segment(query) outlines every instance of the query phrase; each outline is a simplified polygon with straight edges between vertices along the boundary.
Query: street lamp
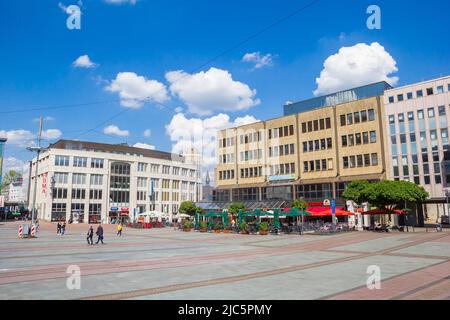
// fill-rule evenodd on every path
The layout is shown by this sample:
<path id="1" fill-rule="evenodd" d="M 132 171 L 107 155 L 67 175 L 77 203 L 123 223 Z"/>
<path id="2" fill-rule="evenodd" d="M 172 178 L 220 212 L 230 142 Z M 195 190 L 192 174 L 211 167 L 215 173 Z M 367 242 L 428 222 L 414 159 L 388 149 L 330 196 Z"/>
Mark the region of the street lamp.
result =
<path id="1" fill-rule="evenodd" d="M 38 167 L 39 163 L 39 157 L 40 153 L 45 149 L 39 146 L 37 147 L 28 147 L 27 150 L 32 152 L 36 152 L 37 153 L 36 164 L 35 175 L 34 180 L 35 178 L 34 185 L 33 201 L 32 206 L 32 219 L 31 223 L 34 224 L 35 222 L 35 215 L 36 207 L 35 209 L 36 204 L 37 188 Z"/>

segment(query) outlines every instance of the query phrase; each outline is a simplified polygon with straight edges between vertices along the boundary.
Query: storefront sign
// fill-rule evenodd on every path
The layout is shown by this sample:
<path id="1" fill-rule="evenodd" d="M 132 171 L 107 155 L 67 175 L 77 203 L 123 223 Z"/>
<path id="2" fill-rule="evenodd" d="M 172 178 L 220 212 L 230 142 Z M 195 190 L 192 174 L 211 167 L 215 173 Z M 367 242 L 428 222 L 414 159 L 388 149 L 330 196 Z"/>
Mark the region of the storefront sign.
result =
<path id="1" fill-rule="evenodd" d="M 323 202 L 323 206 L 331 206 L 331 201 L 329 199 L 325 199 Z"/>
<path id="2" fill-rule="evenodd" d="M 48 173 L 44 173 L 42 176 L 42 192 L 45 196 L 47 193 L 47 179 Z"/>
<path id="3" fill-rule="evenodd" d="M 118 208 L 117 207 L 113 207 L 109 210 L 112 211 L 118 211 Z"/>
<path id="4" fill-rule="evenodd" d="M 282 181 L 291 180 L 295 180 L 296 178 L 296 176 L 294 175 L 280 175 L 276 176 L 270 176 L 269 179 L 270 182 Z"/>

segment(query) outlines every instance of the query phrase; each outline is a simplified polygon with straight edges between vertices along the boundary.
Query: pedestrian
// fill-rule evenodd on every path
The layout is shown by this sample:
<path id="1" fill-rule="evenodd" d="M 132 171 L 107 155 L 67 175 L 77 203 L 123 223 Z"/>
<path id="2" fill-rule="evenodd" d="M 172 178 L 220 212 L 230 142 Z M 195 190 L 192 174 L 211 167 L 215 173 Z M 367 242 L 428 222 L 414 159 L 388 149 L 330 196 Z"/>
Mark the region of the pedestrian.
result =
<path id="1" fill-rule="evenodd" d="M 122 223 L 119 223 L 117 228 L 118 232 L 117 230 L 117 236 L 121 237 L 122 236 L 122 232 L 123 228 Z"/>
<path id="2" fill-rule="evenodd" d="M 66 222 L 64 221 L 61 227 L 61 235 L 64 235 L 65 233 L 66 226 Z"/>
<path id="3" fill-rule="evenodd" d="M 103 229 L 102 225 L 99 225 L 96 232 L 97 237 L 97 241 L 96 244 L 97 244 L 101 241 L 102 244 L 104 244 L 103 241 L 104 237 L 103 236 Z"/>
<path id="4" fill-rule="evenodd" d="M 93 239 L 94 231 L 92 226 L 90 226 L 90 227 L 87 234 L 87 239 L 88 245 L 93 245 Z"/>
<path id="5" fill-rule="evenodd" d="M 61 226 L 60 222 L 58 222 L 57 227 L 57 234 L 58 236 L 61 232 Z"/>

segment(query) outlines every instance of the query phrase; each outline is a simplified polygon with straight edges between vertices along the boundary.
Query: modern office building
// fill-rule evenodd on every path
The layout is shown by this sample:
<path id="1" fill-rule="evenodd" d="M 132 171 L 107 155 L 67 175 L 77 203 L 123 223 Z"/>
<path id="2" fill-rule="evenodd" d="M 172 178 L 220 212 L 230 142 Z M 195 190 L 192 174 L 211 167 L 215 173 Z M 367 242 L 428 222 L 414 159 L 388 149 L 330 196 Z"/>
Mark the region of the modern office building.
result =
<path id="1" fill-rule="evenodd" d="M 140 212 L 155 211 L 167 213 L 171 216 L 177 213 L 181 202 L 186 200 L 197 201 L 201 200 L 201 176 L 199 158 L 194 152 L 184 156 L 153 150 L 131 147 L 125 144 L 117 145 L 88 142 L 61 140 L 49 146 L 39 159 L 37 187 L 37 201 L 38 219 L 51 221 L 62 220 L 89 223 L 111 223 L 119 219 L 132 221 Z M 31 167 L 30 199 L 33 199 L 36 163 L 34 158 Z"/>
<path id="2" fill-rule="evenodd" d="M 283 117 L 224 130 L 218 132 L 218 163 L 215 174 L 216 186 L 214 193 L 214 201 L 255 201 L 278 200 L 290 201 L 297 198 L 303 198 L 310 202 L 322 202 L 328 199 L 336 199 L 338 204 L 344 204 L 341 194 L 349 182 L 360 179 L 376 181 L 386 178 L 385 149 L 384 134 L 385 118 L 383 104 L 383 95 L 385 90 L 391 87 L 385 81 L 286 105 Z"/>
<path id="3" fill-rule="evenodd" d="M 7 140 L 6 138 L 0 138 L 0 186 L 2 185 L 3 169 L 3 162 L 4 146 Z"/>
<path id="4" fill-rule="evenodd" d="M 450 114 L 450 76 L 387 90 L 384 97 L 387 144 L 385 149 L 389 152 L 387 158 L 388 164 L 387 171 L 389 180 L 407 180 L 423 186 L 430 195 L 430 199 L 423 209 L 423 219 L 425 223 L 435 223 L 439 217 L 448 213 L 446 202 L 446 190 L 450 190 L 450 150 L 449 146 Z"/>

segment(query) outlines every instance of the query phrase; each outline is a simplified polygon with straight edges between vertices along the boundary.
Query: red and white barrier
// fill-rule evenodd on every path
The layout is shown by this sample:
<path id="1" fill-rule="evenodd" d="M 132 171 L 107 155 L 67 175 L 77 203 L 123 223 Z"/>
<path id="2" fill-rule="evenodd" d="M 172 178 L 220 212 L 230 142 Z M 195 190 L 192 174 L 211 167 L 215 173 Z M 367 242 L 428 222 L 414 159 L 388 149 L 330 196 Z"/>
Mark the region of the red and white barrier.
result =
<path id="1" fill-rule="evenodd" d="M 36 232 L 36 225 L 34 224 L 32 224 L 31 229 L 31 236 L 34 237 Z"/>
<path id="2" fill-rule="evenodd" d="M 20 225 L 18 231 L 18 236 L 19 238 L 23 238 L 23 227 L 24 226 Z"/>

